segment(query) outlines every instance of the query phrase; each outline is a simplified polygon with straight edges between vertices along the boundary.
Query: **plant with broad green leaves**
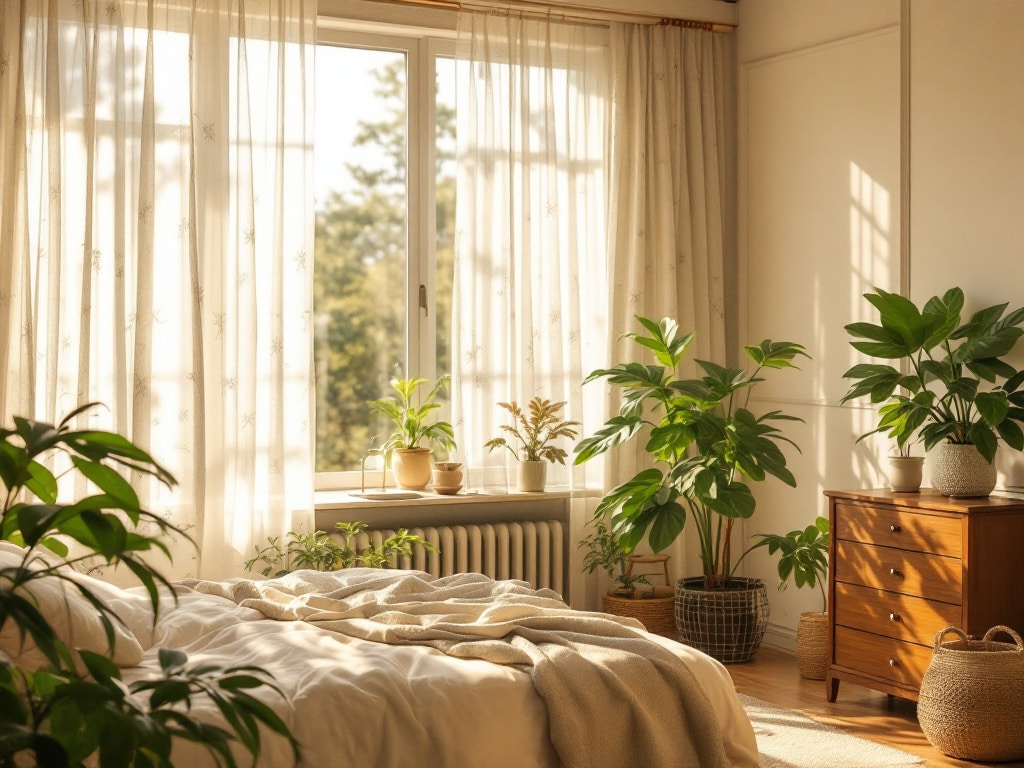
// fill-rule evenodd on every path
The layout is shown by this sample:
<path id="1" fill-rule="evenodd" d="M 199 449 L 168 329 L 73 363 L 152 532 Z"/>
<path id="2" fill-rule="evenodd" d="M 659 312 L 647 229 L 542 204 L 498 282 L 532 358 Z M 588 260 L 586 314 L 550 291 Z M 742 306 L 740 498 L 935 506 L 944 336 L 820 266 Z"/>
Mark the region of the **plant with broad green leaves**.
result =
<path id="1" fill-rule="evenodd" d="M 370 545 L 360 548 L 357 543 L 357 537 L 369 526 L 364 521 L 335 523 L 340 542 L 324 531 L 308 533 L 288 532 L 286 541 L 276 537 L 268 537 L 266 546 L 256 546 L 254 557 L 245 563 L 245 569 L 251 571 L 259 564 L 263 565 L 259 572 L 263 576 L 282 576 L 293 570 L 304 569 L 331 571 L 343 568 L 358 567 L 386 568 L 390 566 L 393 558 L 412 556 L 413 548 L 418 546 L 429 552 L 438 552 L 437 548 L 419 536 L 410 533 L 404 528 L 383 539 L 380 546 Z"/>
<path id="2" fill-rule="evenodd" d="M 265 686 L 281 694 L 270 675 L 257 666 L 222 668 L 210 664 L 188 665 L 184 652 L 160 648 L 161 675 L 125 685 L 113 660 L 94 651 L 69 649 L 40 608 L 35 591 L 58 580 L 69 595 L 82 597 L 102 622 L 110 652 L 114 647 L 116 615 L 84 581 L 76 580 L 70 566 L 98 557 L 109 564 L 123 563 L 145 586 L 155 617 L 160 606 L 160 586 L 170 588 L 169 582 L 145 562 L 142 555 L 155 549 L 170 554 L 160 535 L 184 533 L 146 508 L 121 472 L 153 477 L 169 487 L 176 483 L 172 475 L 145 452 L 118 434 L 94 429 L 72 430 L 71 423 L 94 404 L 77 409 L 56 425 L 15 417 L 13 429 L 0 429 L 0 480 L 3 484 L 0 537 L 25 548 L 17 564 L 0 567 L 0 629 L 12 621 L 22 642 L 30 639 L 45 658 L 44 665 L 28 670 L 0 653 L 0 765 L 80 766 L 87 762 L 106 768 L 124 766 L 169 768 L 173 740 L 182 739 L 204 745 L 219 766 L 236 766 L 231 744 L 239 741 L 255 760 L 260 755 L 261 727 L 290 740 L 296 762 L 299 750 L 285 723 L 250 691 Z M 58 500 L 58 481 L 50 467 L 63 460 L 98 490 L 68 505 Z M 189 713 L 196 697 L 210 698 L 224 717 L 227 728 L 201 722 Z M 65 561 L 43 557 L 39 548 L 49 549 Z M 154 526 L 159 536 L 140 531 L 142 525 Z M 82 553 L 72 555 L 66 542 L 73 542 Z"/>
<path id="3" fill-rule="evenodd" d="M 396 430 L 382 446 L 388 454 L 395 450 L 419 448 L 424 440 L 436 443 L 450 451 L 456 448 L 453 429 L 450 423 L 445 421 L 431 422 L 431 418 L 442 405 L 435 399 L 450 378 L 442 375 L 435 383 L 420 403 L 415 402 L 418 388 L 429 381 L 423 378 L 392 378 L 390 384 L 397 395 L 370 401 L 371 409 L 394 422 Z"/>
<path id="4" fill-rule="evenodd" d="M 731 536 L 735 521 L 752 517 L 756 503 L 747 481 L 763 481 L 769 474 L 794 487 L 796 483 L 778 443 L 796 444 L 781 433 L 775 422 L 801 420 L 776 410 L 757 416 L 746 406 L 763 370 L 794 368 L 793 358 L 807 355 L 800 343 L 765 340 L 758 345 L 745 347 L 746 356 L 756 365 L 751 371 L 697 359 L 704 376 L 686 380 L 673 378 L 695 333 L 680 334 L 677 322 L 667 317 L 658 322 L 638 316 L 637 321 L 649 332 L 625 334 L 653 354 L 659 365 L 631 362 L 592 372 L 585 383 L 602 378 L 623 390 L 620 410 L 597 433 L 576 445 L 576 464 L 582 463 L 644 433 L 647 427 L 645 450 L 654 463 L 604 496 L 594 515 L 608 515 L 628 554 L 646 537 L 655 552 L 665 549 L 683 531 L 689 513 L 698 538 L 706 587 L 720 587 L 732 573 Z"/>
<path id="5" fill-rule="evenodd" d="M 920 309 L 905 297 L 876 288 L 863 296 L 879 313 L 879 323 L 857 322 L 845 326 L 854 348 L 871 357 L 904 362 L 906 371 L 889 364 L 866 363 L 854 365 L 843 376 L 853 380 L 841 403 L 867 396 L 873 404 L 881 404 L 877 427 L 859 438 L 884 432 L 902 448 L 919 436 L 927 451 L 942 441 L 958 444 L 972 444 L 990 464 L 994 459 L 999 438 L 1018 451 L 1024 448 L 1024 392 L 1020 391 L 1024 374 L 1004 360 L 1024 332 L 1019 326 L 1024 322 L 1024 307 L 1006 313 L 1007 302 L 978 310 L 963 324 L 960 319 L 965 300 L 962 288 L 950 288 L 941 297 L 933 296 Z M 982 381 L 994 386 L 983 389 Z"/>
<path id="6" fill-rule="evenodd" d="M 490 450 L 505 448 L 519 461 L 545 461 L 564 465 L 568 453 L 562 448 L 551 443 L 558 438 L 577 439 L 578 433 L 575 429 L 581 422 L 564 420 L 558 415 L 566 403 L 552 401 L 535 396 L 528 404 L 528 412 L 523 410 L 515 401 L 497 403 L 511 414 L 514 423 L 500 427 L 508 435 L 493 438 L 484 444 Z"/>
<path id="7" fill-rule="evenodd" d="M 802 529 L 796 529 L 784 535 L 772 534 L 756 534 L 761 540 L 750 548 L 748 552 L 760 547 L 767 547 L 770 555 L 779 554 L 777 569 L 780 580 L 779 589 L 784 589 L 791 580 L 797 588 L 818 586 L 822 599 L 823 611 L 827 606 L 825 587 L 827 578 L 830 535 L 828 518 L 818 517 L 814 523 Z"/>

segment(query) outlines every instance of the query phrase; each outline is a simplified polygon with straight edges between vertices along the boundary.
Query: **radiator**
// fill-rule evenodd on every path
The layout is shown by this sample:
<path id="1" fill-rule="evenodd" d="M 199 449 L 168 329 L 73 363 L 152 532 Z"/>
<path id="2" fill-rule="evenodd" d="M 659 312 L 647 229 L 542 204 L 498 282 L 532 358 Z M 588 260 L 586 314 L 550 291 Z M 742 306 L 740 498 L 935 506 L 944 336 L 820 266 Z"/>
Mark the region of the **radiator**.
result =
<path id="1" fill-rule="evenodd" d="M 425 571 L 435 578 L 460 573 L 481 573 L 497 580 L 516 579 L 525 581 L 535 588 L 550 588 L 565 597 L 565 553 L 564 526 L 560 521 L 508 522 L 409 528 L 410 533 L 420 536 L 437 548 L 438 552 L 429 552 L 416 546 L 411 557 L 392 558 L 392 567 Z M 388 529 L 369 529 L 360 534 L 355 546 L 360 550 L 371 543 L 377 546 L 395 531 Z"/>

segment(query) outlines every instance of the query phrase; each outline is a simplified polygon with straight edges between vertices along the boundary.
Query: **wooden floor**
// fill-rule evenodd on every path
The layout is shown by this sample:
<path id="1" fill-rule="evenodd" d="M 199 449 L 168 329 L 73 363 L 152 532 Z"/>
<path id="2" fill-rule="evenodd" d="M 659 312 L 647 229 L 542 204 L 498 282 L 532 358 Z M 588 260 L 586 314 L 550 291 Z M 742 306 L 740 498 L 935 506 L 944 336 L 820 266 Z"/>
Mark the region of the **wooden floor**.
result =
<path id="1" fill-rule="evenodd" d="M 990 763 L 967 762 L 947 757 L 931 746 L 921 731 L 916 718 L 914 702 L 886 695 L 846 682 L 841 682 L 837 702 L 830 704 L 825 700 L 825 682 L 804 680 L 799 677 L 795 655 L 763 645 L 750 663 L 727 665 L 739 692 L 800 713 L 817 721 L 838 727 L 849 733 L 923 757 L 927 768 L 942 768 L 987 765 L 1005 766 L 1009 768 L 1024 767 L 1024 762 Z"/>

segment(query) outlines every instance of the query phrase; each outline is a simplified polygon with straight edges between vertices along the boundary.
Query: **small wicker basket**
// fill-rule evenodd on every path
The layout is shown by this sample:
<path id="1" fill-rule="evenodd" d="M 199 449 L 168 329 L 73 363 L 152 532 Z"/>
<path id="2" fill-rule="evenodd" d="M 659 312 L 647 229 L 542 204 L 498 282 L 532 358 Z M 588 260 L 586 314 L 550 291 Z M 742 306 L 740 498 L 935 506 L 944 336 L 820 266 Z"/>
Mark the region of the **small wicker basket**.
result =
<path id="1" fill-rule="evenodd" d="M 674 594 L 660 595 L 661 589 L 655 589 L 655 597 L 631 598 L 620 597 L 607 593 L 603 597 L 603 612 L 615 615 L 637 618 L 649 632 L 667 637 L 675 640 L 679 639 L 674 616 Z"/>
<path id="2" fill-rule="evenodd" d="M 956 627 L 948 627 L 936 634 L 933 655 L 922 681 L 917 710 L 921 729 L 932 745 L 947 755 L 960 759 L 986 762 L 1019 760 L 1024 758 L 1024 642 L 1019 634 L 1009 627 L 997 626 L 989 630 L 981 640 L 972 639 Z M 996 642 L 991 638 L 1002 632 L 1013 638 L 1014 643 Z M 941 642 L 946 633 L 954 633 L 959 639 Z"/>
<path id="3" fill-rule="evenodd" d="M 796 637 L 796 652 L 800 677 L 811 680 L 825 680 L 828 662 L 827 646 L 828 642 L 828 614 L 824 612 L 805 612 L 800 614 Z"/>

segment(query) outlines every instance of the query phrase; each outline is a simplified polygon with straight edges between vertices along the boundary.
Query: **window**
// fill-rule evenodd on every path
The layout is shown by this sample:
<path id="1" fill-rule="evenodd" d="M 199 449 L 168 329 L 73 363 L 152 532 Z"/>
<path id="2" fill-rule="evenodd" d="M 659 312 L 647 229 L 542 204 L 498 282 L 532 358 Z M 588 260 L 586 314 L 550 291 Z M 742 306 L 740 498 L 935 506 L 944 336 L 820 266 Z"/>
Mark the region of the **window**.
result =
<path id="1" fill-rule="evenodd" d="M 389 380 L 395 376 L 420 376 L 431 380 L 450 371 L 449 353 L 455 201 L 455 72 L 449 40 L 328 31 L 322 33 L 317 49 L 315 153 L 316 165 L 316 241 L 314 261 L 315 364 L 317 421 L 316 428 L 316 467 L 320 487 L 345 485 L 346 477 L 335 473 L 357 470 L 368 449 L 380 446 L 392 432 L 391 425 L 371 414 L 367 401 L 390 394 Z"/>

